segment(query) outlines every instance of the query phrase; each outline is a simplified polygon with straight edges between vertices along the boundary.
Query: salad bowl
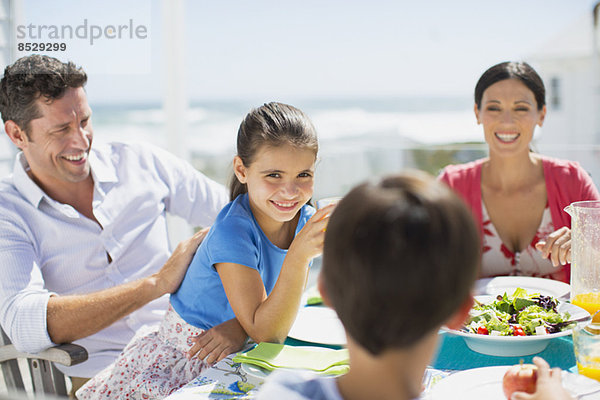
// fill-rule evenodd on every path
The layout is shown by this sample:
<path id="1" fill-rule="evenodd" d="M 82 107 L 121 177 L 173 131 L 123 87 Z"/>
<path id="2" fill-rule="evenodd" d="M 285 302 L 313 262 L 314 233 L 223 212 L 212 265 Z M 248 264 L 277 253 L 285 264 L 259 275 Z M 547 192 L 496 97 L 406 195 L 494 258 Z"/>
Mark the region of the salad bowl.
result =
<path id="1" fill-rule="evenodd" d="M 555 333 L 527 336 L 500 336 L 479 334 L 468 332 L 464 330 L 456 330 L 445 327 L 442 330 L 451 334 L 463 337 L 467 346 L 474 351 L 483 354 L 495 356 L 523 356 L 535 354 L 544 350 L 548 345 L 551 340 L 560 337 L 567 336 L 572 334 L 573 329 L 580 329 L 591 320 L 590 314 L 585 310 L 569 303 L 558 301 L 557 311 L 560 313 L 569 313 L 569 320 L 580 320 L 575 326 Z M 494 300 L 494 296 L 475 296 L 476 300 L 482 303 L 487 304 Z"/>

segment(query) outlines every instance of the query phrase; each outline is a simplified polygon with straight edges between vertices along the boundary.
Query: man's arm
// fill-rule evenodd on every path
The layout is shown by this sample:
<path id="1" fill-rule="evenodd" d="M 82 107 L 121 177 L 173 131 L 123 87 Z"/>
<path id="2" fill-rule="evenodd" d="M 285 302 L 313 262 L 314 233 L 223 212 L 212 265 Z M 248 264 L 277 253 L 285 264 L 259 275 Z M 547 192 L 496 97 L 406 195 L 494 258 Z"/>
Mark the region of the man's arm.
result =
<path id="1" fill-rule="evenodd" d="M 134 311 L 165 294 L 176 291 L 199 244 L 207 232 L 203 230 L 191 239 L 180 243 L 162 269 L 154 275 L 99 291 L 82 295 L 51 296 L 48 300 L 47 309 L 47 331 L 53 343 L 70 342 L 93 334 L 105 328 Z M 165 203 L 169 212 L 182 217 L 191 223 L 206 226 L 211 225 L 222 206 L 228 202 L 227 192 L 223 186 L 209 179 L 183 160 L 157 147 L 140 144 L 137 150 L 142 158 L 150 160 L 146 162 L 155 168 L 159 177 L 169 189 L 169 196 Z"/>
<path id="2" fill-rule="evenodd" d="M 70 342 L 93 334 L 105 328 L 151 301 L 167 293 L 172 293 L 177 290 L 194 255 L 197 248 L 206 235 L 208 228 L 199 231 L 190 238 L 179 243 L 172 255 L 158 272 L 148 277 L 89 294 L 61 296 L 54 295 L 48 300 L 47 311 L 47 327 L 50 338 L 55 343 L 61 343 Z"/>

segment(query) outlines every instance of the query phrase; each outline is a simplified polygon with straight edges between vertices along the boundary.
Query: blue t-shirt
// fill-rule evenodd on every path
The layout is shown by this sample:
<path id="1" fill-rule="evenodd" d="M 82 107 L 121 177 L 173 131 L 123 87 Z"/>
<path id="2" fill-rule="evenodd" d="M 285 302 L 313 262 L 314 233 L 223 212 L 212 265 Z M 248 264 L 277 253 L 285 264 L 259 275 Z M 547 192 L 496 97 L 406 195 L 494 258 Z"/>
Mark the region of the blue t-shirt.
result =
<path id="1" fill-rule="evenodd" d="M 171 297 L 171 303 L 176 312 L 187 322 L 201 329 L 208 329 L 235 317 L 226 295 L 219 275 L 213 265 L 220 263 L 234 263 L 258 270 L 263 282 L 267 295 L 271 292 L 278 278 L 287 250 L 281 249 L 274 245 L 265 235 L 252 214 L 247 194 L 242 194 L 223 208 L 195 255 L 178 290 Z M 315 211 L 313 207 L 304 204 L 300 211 L 300 217 L 296 228 L 295 235 L 299 232 Z"/>
<path id="2" fill-rule="evenodd" d="M 282 399 L 289 400 L 344 400 L 339 390 L 336 377 L 328 376 L 320 376 L 308 371 L 291 371 L 281 370 L 276 371 L 269 375 L 260 389 L 256 397 L 257 400 L 278 400 Z M 426 399 L 427 395 L 425 393 L 413 400 Z M 375 392 L 371 398 L 379 398 Z"/>

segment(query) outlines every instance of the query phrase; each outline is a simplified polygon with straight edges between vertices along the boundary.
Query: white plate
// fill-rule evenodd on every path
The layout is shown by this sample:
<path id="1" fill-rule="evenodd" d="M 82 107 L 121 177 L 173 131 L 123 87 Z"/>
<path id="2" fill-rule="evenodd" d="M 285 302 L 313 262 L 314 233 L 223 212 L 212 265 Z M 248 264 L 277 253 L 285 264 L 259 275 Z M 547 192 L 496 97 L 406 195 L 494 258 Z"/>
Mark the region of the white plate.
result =
<path id="1" fill-rule="evenodd" d="M 509 366 L 495 366 L 465 370 L 450 375 L 433 386 L 429 399 L 434 400 L 469 399 L 502 400 L 506 400 L 502 387 L 502 380 L 505 373 Z M 589 393 L 595 390 L 600 390 L 600 383 L 584 376 L 564 371 L 562 377 L 563 386 L 573 395 L 577 395 Z M 582 397 L 582 399 L 590 399 L 599 397 L 597 393 Z"/>
<path id="2" fill-rule="evenodd" d="M 560 332 L 546 335 L 520 336 L 498 336 L 484 335 L 449 329 L 444 326 L 443 330 L 454 335 L 462 336 L 470 349 L 476 352 L 488 355 L 499 356 L 524 356 L 538 353 L 544 350 L 552 339 L 563 336 L 567 336 L 572 333 L 572 329 L 565 330 Z M 559 301 L 557 309 L 560 312 L 568 312 L 570 315 L 570 319 L 577 319 L 591 316 L 586 310 L 572 304 Z M 475 296 L 480 301 L 486 303 L 493 301 L 493 296 Z M 583 327 L 587 322 L 579 322 L 577 327 Z"/>
<path id="3" fill-rule="evenodd" d="M 306 306 L 300 308 L 295 321 L 290 330 L 288 336 L 295 339 L 307 342 L 320 344 L 344 346 L 346 342 L 345 332 L 342 324 L 334 310 L 328 307 L 322 306 Z"/>
<path id="4" fill-rule="evenodd" d="M 516 288 L 523 288 L 529 293 L 538 293 L 558 298 L 568 299 L 570 292 L 570 286 L 566 283 L 550 279 L 522 276 L 507 276 L 503 277 L 486 278 L 477 280 L 475 284 L 475 295 L 501 295 L 505 293 L 511 295 Z"/>

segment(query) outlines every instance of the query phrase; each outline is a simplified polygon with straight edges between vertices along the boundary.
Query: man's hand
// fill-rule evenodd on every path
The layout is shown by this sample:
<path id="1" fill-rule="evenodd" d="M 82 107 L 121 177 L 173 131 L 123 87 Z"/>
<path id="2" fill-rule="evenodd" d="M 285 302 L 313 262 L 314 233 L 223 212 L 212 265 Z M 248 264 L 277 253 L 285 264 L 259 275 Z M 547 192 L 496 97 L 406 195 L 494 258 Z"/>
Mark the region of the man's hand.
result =
<path id="1" fill-rule="evenodd" d="M 165 263 L 161 270 L 154 274 L 157 286 L 160 288 L 162 293 L 173 293 L 178 289 L 190 263 L 198 247 L 208 233 L 209 228 L 204 228 L 195 233 L 192 237 L 179 243 L 171 256 Z"/>
<path id="2" fill-rule="evenodd" d="M 212 365 L 217 362 L 222 360 L 230 354 L 241 350 L 245 344 L 248 336 L 235 317 L 202 333 L 193 339 L 195 343 L 188 352 L 188 357 L 190 358 L 195 356 L 205 361 L 208 365 Z"/>
<path id="3" fill-rule="evenodd" d="M 161 269 L 153 275 L 92 293 L 81 295 L 51 296 L 48 301 L 47 314 L 47 327 L 49 336 L 54 343 L 64 343 L 71 342 L 95 333 L 143 306 L 149 302 L 167 293 L 172 293 L 177 290 L 198 247 L 208 232 L 207 228 L 199 231 L 190 238 L 181 242 Z"/>

